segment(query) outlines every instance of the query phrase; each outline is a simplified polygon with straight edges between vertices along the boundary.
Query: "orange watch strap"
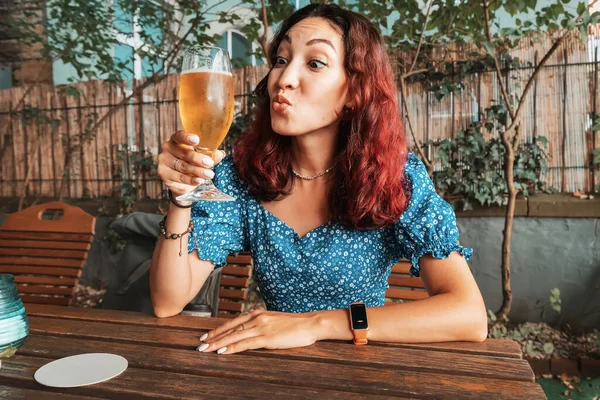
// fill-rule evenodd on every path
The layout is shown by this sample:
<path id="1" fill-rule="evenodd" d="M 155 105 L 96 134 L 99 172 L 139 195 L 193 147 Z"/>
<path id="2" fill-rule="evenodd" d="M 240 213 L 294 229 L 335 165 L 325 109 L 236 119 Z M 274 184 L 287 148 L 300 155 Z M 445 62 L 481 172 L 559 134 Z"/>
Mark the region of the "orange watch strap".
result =
<path id="1" fill-rule="evenodd" d="M 366 345 L 368 342 L 367 338 L 368 332 L 368 330 L 353 330 L 354 338 L 354 344 L 359 345 Z"/>
<path id="2" fill-rule="evenodd" d="M 352 330 L 354 338 L 354 344 L 357 345 L 366 345 L 368 342 L 367 338 L 368 334 L 368 329 L 364 329 L 356 330 L 352 329 L 353 325 L 352 324 L 351 305 L 354 304 L 365 304 L 358 302 L 353 302 L 349 307 L 350 326 Z"/>

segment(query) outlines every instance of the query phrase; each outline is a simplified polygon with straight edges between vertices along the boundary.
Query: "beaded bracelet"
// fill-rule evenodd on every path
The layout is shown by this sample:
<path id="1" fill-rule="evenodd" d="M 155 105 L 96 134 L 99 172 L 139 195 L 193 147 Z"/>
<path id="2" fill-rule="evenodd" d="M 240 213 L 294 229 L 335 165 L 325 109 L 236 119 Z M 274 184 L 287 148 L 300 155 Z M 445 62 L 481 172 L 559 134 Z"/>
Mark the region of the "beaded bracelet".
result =
<path id="1" fill-rule="evenodd" d="M 166 214 L 162 221 L 161 219 L 159 224 L 160 228 L 160 233 L 167 239 L 180 239 L 180 247 L 179 256 L 182 257 L 182 238 L 187 234 L 193 231 L 194 226 L 194 222 L 190 219 L 188 227 L 186 231 L 182 233 L 168 233 L 165 228 L 167 217 Z"/>

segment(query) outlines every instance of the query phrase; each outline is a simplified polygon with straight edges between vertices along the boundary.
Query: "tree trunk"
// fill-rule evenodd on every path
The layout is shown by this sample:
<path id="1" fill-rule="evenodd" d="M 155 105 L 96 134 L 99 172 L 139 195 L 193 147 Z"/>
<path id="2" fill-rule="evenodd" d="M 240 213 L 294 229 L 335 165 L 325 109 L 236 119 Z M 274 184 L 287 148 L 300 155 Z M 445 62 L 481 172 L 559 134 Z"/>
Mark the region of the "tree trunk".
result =
<path id="1" fill-rule="evenodd" d="M 502 271 L 502 284 L 503 302 L 496 314 L 498 321 L 503 321 L 510 311 L 512 302 L 512 293 L 510 281 L 510 266 L 511 244 L 512 230 L 516 200 L 517 191 L 514 185 L 514 170 L 515 150 L 506 137 L 503 136 L 503 140 L 506 151 L 505 158 L 505 165 L 504 170 L 509 196 L 505 217 L 505 221 L 503 233 L 501 273 Z"/>

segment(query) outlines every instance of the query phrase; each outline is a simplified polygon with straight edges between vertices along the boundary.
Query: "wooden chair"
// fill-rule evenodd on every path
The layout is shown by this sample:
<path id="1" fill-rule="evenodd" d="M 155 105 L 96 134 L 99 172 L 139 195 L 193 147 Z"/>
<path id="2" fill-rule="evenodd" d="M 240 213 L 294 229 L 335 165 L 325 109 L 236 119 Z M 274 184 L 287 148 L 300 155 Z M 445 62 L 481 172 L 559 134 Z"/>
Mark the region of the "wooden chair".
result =
<path id="1" fill-rule="evenodd" d="M 392 272 L 388 280 L 389 288 L 386 292 L 386 299 L 408 301 L 423 299 L 429 297 L 420 278 L 410 276 L 409 272 L 410 270 L 411 264 L 409 260 L 403 259 L 392 268 Z"/>
<path id="2" fill-rule="evenodd" d="M 95 218 L 77 207 L 60 202 L 40 204 L 9 215 L 0 227 L 0 273 L 14 274 L 16 286 L 24 303 L 31 303 L 61 305 L 71 305 L 73 293 L 77 279 L 80 275 L 88 254 L 95 231 Z"/>
<path id="3" fill-rule="evenodd" d="M 248 298 L 248 289 L 250 285 L 250 278 L 252 274 L 253 266 L 253 261 L 249 252 L 240 253 L 236 256 L 229 256 L 227 259 L 227 265 L 223 267 L 220 283 L 219 296 L 219 308 L 218 317 L 227 318 L 236 318 L 244 309 L 244 303 Z"/>

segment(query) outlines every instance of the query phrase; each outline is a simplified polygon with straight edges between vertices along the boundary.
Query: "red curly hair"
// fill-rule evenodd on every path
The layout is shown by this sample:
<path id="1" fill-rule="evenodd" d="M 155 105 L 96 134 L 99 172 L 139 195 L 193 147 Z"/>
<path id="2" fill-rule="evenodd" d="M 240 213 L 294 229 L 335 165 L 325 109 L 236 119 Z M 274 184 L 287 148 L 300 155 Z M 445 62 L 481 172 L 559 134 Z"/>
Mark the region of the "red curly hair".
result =
<path id="1" fill-rule="evenodd" d="M 398 112 L 396 96 L 397 91 L 391 65 L 381 36 L 373 24 L 363 16 L 335 5 L 312 4 L 297 11 L 284 21 L 269 46 L 269 57 L 273 66 L 280 43 L 290 28 L 305 18 L 318 17 L 326 19 L 341 31 L 345 49 L 345 68 L 348 78 L 348 92 L 355 108 L 346 111 L 340 124 L 337 154 L 339 161 L 332 172 L 333 186 L 328 199 L 332 221 L 348 228 L 365 229 L 376 229 L 390 226 L 396 222 L 407 207 L 409 195 L 404 173 L 404 169 L 407 159 L 407 149 L 404 126 Z M 248 185 L 250 193 L 262 201 L 273 201 L 289 194 L 294 181 L 292 170 L 291 138 L 277 134 L 271 128 L 270 101 L 267 85 L 268 75 L 256 87 L 255 92 L 258 98 L 258 105 L 252 125 L 236 141 L 233 154 L 234 163 L 239 176 Z"/>

